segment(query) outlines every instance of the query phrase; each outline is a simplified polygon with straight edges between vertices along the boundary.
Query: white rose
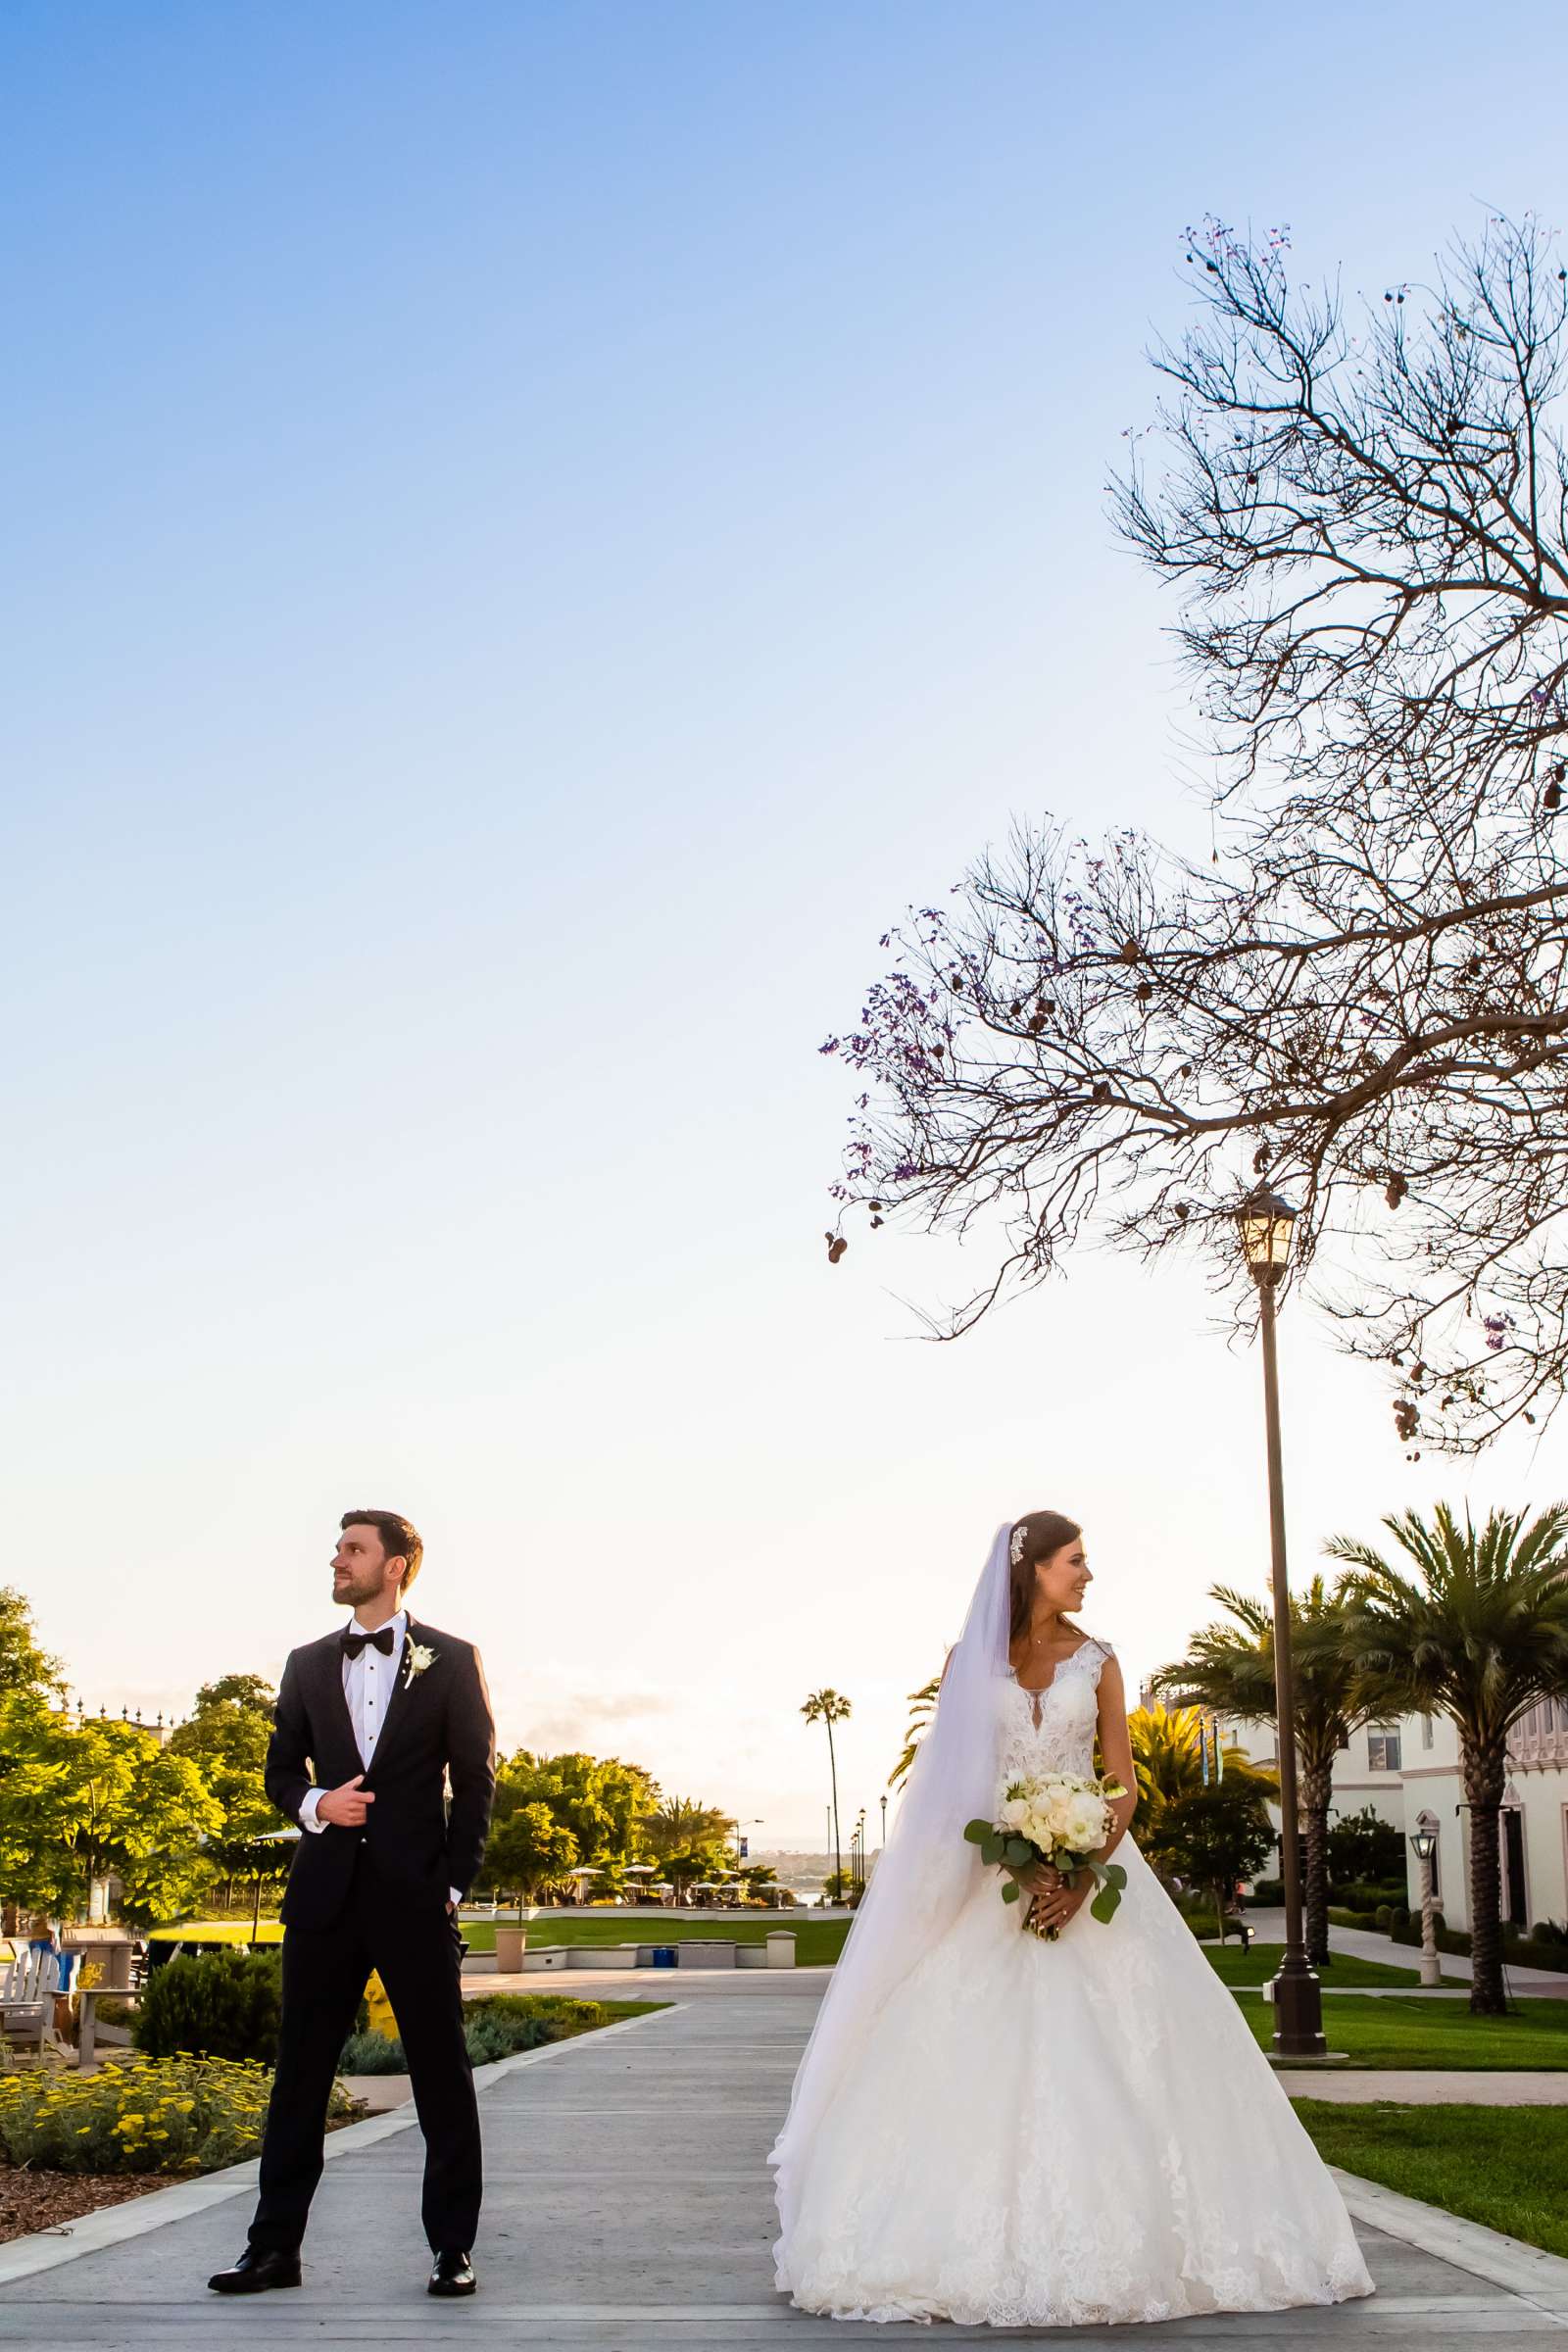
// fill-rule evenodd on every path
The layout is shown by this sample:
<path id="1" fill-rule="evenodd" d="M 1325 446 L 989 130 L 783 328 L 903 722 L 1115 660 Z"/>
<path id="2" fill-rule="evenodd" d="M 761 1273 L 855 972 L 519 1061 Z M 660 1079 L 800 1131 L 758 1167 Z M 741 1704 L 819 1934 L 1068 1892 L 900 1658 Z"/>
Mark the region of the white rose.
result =
<path id="1" fill-rule="evenodd" d="M 1104 1808 L 1098 1799 L 1081 1799 L 1074 1805 L 1068 1842 L 1081 1851 L 1090 1851 L 1104 1839 Z"/>

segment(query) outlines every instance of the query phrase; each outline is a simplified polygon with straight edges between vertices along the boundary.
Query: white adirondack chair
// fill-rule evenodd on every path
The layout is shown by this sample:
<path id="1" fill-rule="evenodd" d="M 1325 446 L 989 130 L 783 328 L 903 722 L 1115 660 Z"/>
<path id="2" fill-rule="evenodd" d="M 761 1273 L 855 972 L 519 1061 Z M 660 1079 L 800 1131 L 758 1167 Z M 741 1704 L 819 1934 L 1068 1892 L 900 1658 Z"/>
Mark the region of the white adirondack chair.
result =
<path id="1" fill-rule="evenodd" d="M 41 2055 L 45 2039 L 53 2035 L 54 2005 L 60 1975 L 58 1955 L 25 1947 L 6 1965 L 0 1965 L 0 2033 L 8 2039 L 34 2040 Z"/>

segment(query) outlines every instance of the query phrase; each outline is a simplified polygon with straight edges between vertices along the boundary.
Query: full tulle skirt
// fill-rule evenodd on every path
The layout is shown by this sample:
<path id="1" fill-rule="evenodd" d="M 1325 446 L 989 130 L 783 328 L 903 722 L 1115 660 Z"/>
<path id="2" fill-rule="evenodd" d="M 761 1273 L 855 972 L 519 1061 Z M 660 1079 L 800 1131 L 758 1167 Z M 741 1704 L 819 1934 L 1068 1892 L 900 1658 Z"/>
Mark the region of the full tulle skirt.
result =
<path id="1" fill-rule="evenodd" d="M 1325 2304 L 1371 2293 L 1371 2282 L 1342 2199 L 1237 2007 L 1130 1838 L 1117 1851 L 1129 1874 L 1121 1908 L 1107 1925 L 1081 1911 L 1054 1945 L 1024 1933 L 989 1872 L 949 1929 L 894 1990 L 847 2065 L 802 2162 L 794 2225 L 776 2248 L 777 2286 L 806 2311 L 849 2319 L 1068 2328 Z"/>

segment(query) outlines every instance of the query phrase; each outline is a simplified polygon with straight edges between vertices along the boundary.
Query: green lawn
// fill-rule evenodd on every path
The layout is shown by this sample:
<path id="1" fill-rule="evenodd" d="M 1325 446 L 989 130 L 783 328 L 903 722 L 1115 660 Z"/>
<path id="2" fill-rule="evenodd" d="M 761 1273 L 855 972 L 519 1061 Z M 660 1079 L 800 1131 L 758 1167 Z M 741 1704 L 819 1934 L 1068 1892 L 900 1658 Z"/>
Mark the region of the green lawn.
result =
<path id="1" fill-rule="evenodd" d="M 673 1942 L 697 1938 L 727 1937 L 750 1943 L 761 1942 L 772 1929 L 783 1926 L 796 1936 L 796 1959 L 799 1966 L 832 1965 L 841 1952 L 850 1923 L 840 1920 L 813 1919 L 809 1913 L 742 1915 L 733 1920 L 689 1919 L 645 1911 L 609 1909 L 588 1917 L 547 1913 L 528 1923 L 528 1945 Z M 1258 1986 L 1278 1971 L 1280 1946 L 1254 1945 L 1248 1954 L 1233 1946 L 1203 1946 L 1205 1955 L 1225 1984 L 1242 1989 Z M 1341 1956 L 1332 1964 L 1333 1986 L 1414 1986 L 1419 1981 L 1417 1970 Z M 465 1919 L 462 1931 L 474 1952 L 494 1951 L 496 1921 Z"/>
<path id="2" fill-rule="evenodd" d="M 743 1915 L 734 1921 L 689 1920 L 652 1912 L 620 1909 L 589 1917 L 546 1913 L 528 1923 L 528 1946 L 572 1944 L 671 1943 L 689 1939 L 730 1938 L 738 1942 L 760 1943 L 771 1930 L 783 1927 L 796 1936 L 796 1962 L 800 1967 L 832 1964 L 839 1956 L 850 1923 L 840 1920 L 813 1920 L 808 1915 Z M 473 1952 L 494 1951 L 496 1921 L 464 1919 L 461 1929 Z"/>
<path id="3" fill-rule="evenodd" d="M 1502 2018 L 1474 2018 L 1463 2001 L 1388 1998 L 1372 2000 L 1330 1995 L 1324 1998 L 1324 2032 L 1331 2050 L 1348 2052 L 1351 2064 L 1365 2068 L 1505 2071 L 1510 2070 L 1559 2071 L 1568 2068 L 1568 2001 L 1528 1999 Z M 1244 1992 L 1239 2003 L 1261 2047 L 1270 2047 L 1275 2023 L 1271 2006 Z"/>
<path id="4" fill-rule="evenodd" d="M 1205 1955 L 1226 1984 L 1243 1987 L 1255 1986 L 1275 1976 L 1282 1960 L 1283 1946 L 1256 1943 L 1245 1954 L 1239 1947 L 1204 1945 Z M 1321 1977 L 1325 1991 L 1337 1988 L 1366 1986 L 1416 1986 L 1419 1983 L 1419 1970 L 1339 1954 Z"/>
<path id="5" fill-rule="evenodd" d="M 1568 2176 L 1568 2108 L 1493 2108 L 1462 2106 L 1348 2105 L 1297 2099 L 1295 2109 L 1326 2160 L 1363 2178 L 1563 2256 L 1568 2256 L 1568 2213 L 1559 2186 Z"/>

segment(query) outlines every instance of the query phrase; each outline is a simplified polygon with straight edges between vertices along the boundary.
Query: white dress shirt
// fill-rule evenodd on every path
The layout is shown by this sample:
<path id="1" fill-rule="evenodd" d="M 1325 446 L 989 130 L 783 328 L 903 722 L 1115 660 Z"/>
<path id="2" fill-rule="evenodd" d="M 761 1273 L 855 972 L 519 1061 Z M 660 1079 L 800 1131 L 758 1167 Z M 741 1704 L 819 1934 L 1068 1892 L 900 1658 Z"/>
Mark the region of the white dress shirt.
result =
<path id="1" fill-rule="evenodd" d="M 357 1657 L 344 1652 L 342 1660 L 343 1688 L 363 1770 L 369 1771 L 401 1662 L 409 1623 L 407 1611 L 400 1611 L 387 1622 L 392 1634 L 391 1653 L 383 1654 L 368 1641 Z M 309 1832 L 319 1834 L 328 1826 L 318 1818 L 319 1802 L 326 1790 L 315 1786 L 307 1791 L 300 1810 L 300 1825 Z M 454 1906 L 461 1900 L 460 1890 L 451 1887 L 450 1894 Z M 352 1619 L 347 1631 L 366 1631 Z"/>

